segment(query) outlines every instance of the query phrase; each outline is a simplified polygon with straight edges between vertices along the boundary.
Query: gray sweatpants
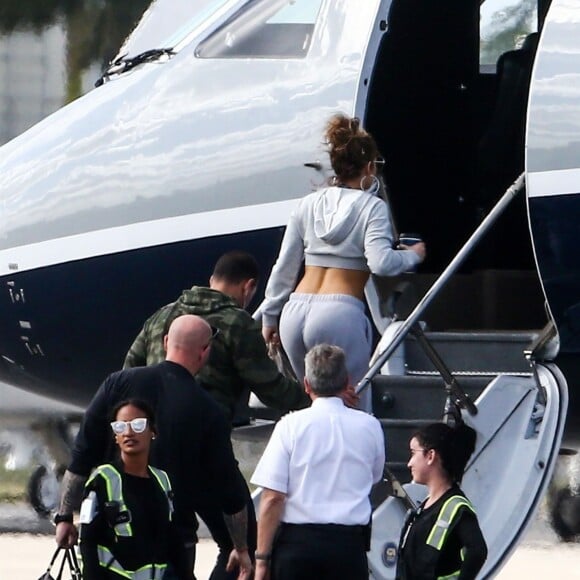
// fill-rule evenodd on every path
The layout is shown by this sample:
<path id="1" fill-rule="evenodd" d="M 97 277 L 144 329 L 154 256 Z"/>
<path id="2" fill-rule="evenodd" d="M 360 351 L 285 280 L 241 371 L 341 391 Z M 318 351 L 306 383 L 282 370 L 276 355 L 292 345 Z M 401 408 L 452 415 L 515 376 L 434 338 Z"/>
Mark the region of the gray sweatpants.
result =
<path id="1" fill-rule="evenodd" d="M 293 293 L 282 310 L 279 329 L 281 341 L 299 381 L 303 380 L 305 371 L 304 360 L 306 353 L 317 344 L 325 343 L 339 346 L 345 351 L 347 368 L 351 382 L 355 386 L 361 380 L 368 369 L 372 345 L 372 332 L 370 323 L 365 314 L 364 303 L 353 296 L 338 294 L 307 294 Z M 372 412 L 372 400 L 370 388 L 367 388 L 361 397 L 359 407 L 368 412 Z"/>

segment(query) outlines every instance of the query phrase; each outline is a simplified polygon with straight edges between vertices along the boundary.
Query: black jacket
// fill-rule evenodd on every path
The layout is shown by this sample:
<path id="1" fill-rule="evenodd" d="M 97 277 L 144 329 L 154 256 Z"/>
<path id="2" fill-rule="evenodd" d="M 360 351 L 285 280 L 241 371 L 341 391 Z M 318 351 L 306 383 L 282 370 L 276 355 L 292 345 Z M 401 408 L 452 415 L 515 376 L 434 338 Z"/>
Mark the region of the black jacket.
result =
<path id="1" fill-rule="evenodd" d="M 102 384 L 85 413 L 74 447 L 70 472 L 87 477 L 93 468 L 114 459 L 113 435 L 109 424 L 112 410 L 118 402 L 131 398 L 143 399 L 155 409 L 158 434 L 152 446 L 150 464 L 166 471 L 170 477 L 174 493 L 175 521 L 178 526 L 196 532 L 197 522 L 194 512 L 201 508 L 208 497 L 217 500 L 224 513 L 233 514 L 243 509 L 247 502 L 248 490 L 234 457 L 230 439 L 230 427 L 222 411 L 185 368 L 167 360 L 157 365 L 124 370 L 112 374 Z"/>
<path id="2" fill-rule="evenodd" d="M 446 576 L 460 570 L 458 580 L 474 580 L 487 558 L 487 548 L 475 514 L 467 507 L 460 508 L 452 521 L 442 548 L 439 550 L 427 544 L 427 540 L 443 505 L 452 496 L 465 496 L 458 486 L 454 486 L 432 505 L 425 509 L 422 504 L 417 511 L 409 515 L 401 535 L 397 568 L 397 580 L 435 580 L 441 576 Z M 463 548 L 464 558 L 460 557 Z"/>
<path id="3" fill-rule="evenodd" d="M 121 475 L 122 487 L 122 496 L 130 515 L 132 535 L 128 537 L 116 537 L 112 522 L 107 518 L 105 504 L 109 500 L 105 480 L 98 475 L 85 486 L 85 499 L 93 490 L 96 495 L 96 514 L 92 522 L 81 524 L 81 542 L 80 546 L 83 564 L 83 580 L 99 580 L 110 577 L 120 580 L 120 576 L 106 571 L 100 566 L 97 550 L 98 545 L 106 546 L 125 570 L 136 570 L 148 564 L 159 564 L 176 563 L 179 557 L 178 550 L 180 545 L 174 524 L 169 518 L 169 509 L 166 495 L 154 477 L 144 478 L 134 476 L 124 473 L 122 463 L 113 465 Z"/>

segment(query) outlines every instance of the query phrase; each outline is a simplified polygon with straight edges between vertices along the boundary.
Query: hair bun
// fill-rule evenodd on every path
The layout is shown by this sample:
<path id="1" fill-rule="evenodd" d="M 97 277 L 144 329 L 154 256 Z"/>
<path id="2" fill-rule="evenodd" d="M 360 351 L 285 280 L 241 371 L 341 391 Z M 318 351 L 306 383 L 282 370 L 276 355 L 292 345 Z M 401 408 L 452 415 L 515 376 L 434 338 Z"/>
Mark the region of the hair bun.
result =
<path id="1" fill-rule="evenodd" d="M 360 178 L 366 164 L 373 161 L 378 155 L 377 147 L 373 138 L 362 128 L 360 119 L 356 117 L 351 118 L 343 114 L 336 114 L 330 118 L 326 126 L 325 137 L 328 146 L 331 163 L 336 175 L 340 181 L 345 181 L 356 177 Z"/>
<path id="2" fill-rule="evenodd" d="M 339 114 L 334 116 L 328 121 L 325 134 L 326 140 L 331 149 L 343 148 L 347 146 L 350 141 L 360 132 L 360 120 L 357 118 L 350 118 L 341 114 Z"/>

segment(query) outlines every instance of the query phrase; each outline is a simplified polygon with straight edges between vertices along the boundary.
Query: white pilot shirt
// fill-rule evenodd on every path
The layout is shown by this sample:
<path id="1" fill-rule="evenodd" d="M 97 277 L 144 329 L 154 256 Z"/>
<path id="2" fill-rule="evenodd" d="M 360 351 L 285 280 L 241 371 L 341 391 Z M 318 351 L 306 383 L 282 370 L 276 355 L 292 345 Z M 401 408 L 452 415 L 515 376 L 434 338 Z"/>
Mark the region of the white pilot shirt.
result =
<path id="1" fill-rule="evenodd" d="M 385 459 L 384 435 L 379 421 L 366 413 L 346 407 L 339 397 L 317 397 L 310 408 L 286 415 L 277 424 L 251 479 L 252 484 L 287 494 L 282 522 L 300 524 L 308 523 L 354 525 L 367 525 L 371 515 L 369 495 L 372 484 L 378 482 L 382 476 Z"/>

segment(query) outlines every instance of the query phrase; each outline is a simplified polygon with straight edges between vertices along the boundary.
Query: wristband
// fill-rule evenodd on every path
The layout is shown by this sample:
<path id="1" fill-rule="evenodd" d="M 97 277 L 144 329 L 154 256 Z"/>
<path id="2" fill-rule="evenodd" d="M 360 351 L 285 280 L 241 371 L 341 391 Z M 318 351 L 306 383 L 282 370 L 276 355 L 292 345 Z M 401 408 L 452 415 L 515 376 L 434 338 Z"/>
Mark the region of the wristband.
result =
<path id="1" fill-rule="evenodd" d="M 73 514 L 60 514 L 56 513 L 54 517 L 53 521 L 55 525 L 56 525 L 62 522 L 73 523 Z"/>
<path id="2" fill-rule="evenodd" d="M 255 559 L 258 560 L 270 561 L 271 559 L 271 554 L 269 553 L 255 553 Z"/>

